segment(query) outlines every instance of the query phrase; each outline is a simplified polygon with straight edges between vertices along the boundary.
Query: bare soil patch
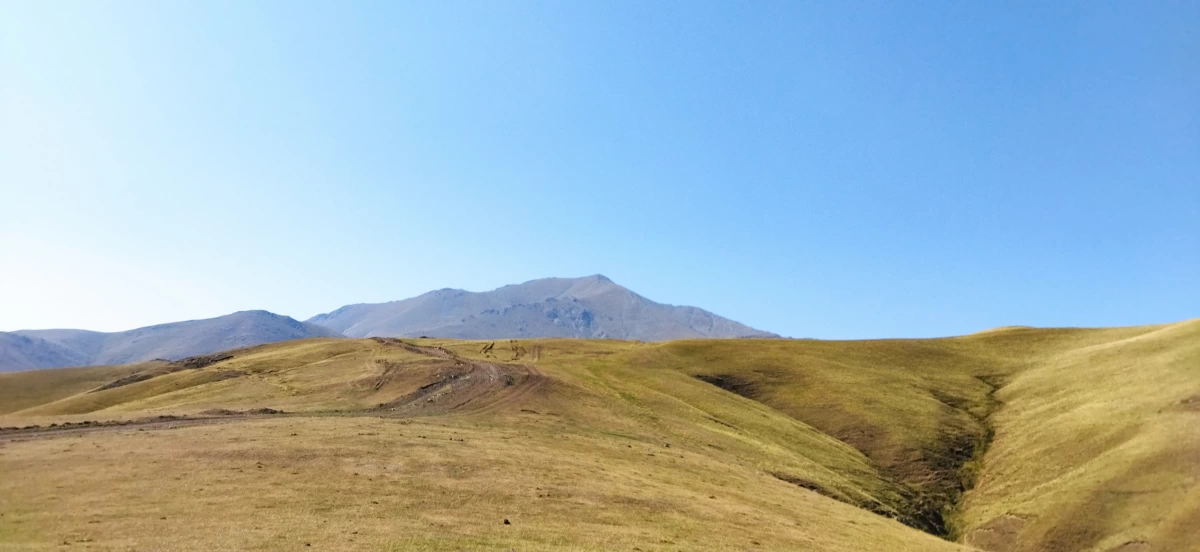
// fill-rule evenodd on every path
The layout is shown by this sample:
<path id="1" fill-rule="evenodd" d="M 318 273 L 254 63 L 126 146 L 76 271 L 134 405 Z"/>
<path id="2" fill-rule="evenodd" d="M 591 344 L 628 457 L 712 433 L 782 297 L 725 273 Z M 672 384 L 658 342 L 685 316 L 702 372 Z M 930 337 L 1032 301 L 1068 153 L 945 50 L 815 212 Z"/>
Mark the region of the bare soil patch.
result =
<path id="1" fill-rule="evenodd" d="M 1010 514 L 1005 514 L 991 520 L 967 534 L 965 542 L 970 545 L 991 552 L 1007 552 L 1017 549 L 1018 543 L 1017 537 L 1027 522 L 1026 517 Z"/>

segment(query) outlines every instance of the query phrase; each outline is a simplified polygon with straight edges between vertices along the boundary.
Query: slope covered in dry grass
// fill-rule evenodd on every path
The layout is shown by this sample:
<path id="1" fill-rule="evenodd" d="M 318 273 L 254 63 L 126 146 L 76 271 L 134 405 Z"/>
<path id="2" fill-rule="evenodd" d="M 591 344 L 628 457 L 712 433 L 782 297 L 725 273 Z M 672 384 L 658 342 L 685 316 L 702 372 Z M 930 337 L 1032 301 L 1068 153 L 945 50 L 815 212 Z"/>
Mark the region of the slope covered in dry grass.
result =
<path id="1" fill-rule="evenodd" d="M 28 408 L 34 407 L 89 391 L 124 376 L 141 371 L 158 363 L 120 366 L 79 367 L 8 373 L 0 373 L 0 415 L 8 414 Z"/>
<path id="2" fill-rule="evenodd" d="M 248 348 L 192 366 L 114 367 L 105 384 L 61 370 L 15 374 L 7 382 L 30 390 L 16 406 L 0 404 L 0 426 L 169 415 L 192 417 L 134 425 L 0 434 L 0 508 L 0 549 L 51 548 L 61 540 L 86 539 L 100 549 L 285 549 L 305 544 L 340 549 L 694 550 L 709 549 L 821 550 L 952 550 L 958 546 L 928 532 L 986 550 L 1187 550 L 1195 540 L 1197 447 L 1196 432 L 1198 321 L 1163 326 L 1098 330 L 1005 329 L 952 339 L 859 341 L 703 340 L 651 344 L 596 340 L 537 340 L 495 343 L 439 340 L 307 340 Z M 287 416 L 229 416 L 219 410 L 286 410 Z"/>
<path id="3" fill-rule="evenodd" d="M 1001 348 L 1027 348 L 1029 368 L 1018 373 L 997 395 L 1004 405 L 994 416 L 995 435 L 976 489 L 968 494 L 962 508 L 966 542 L 995 551 L 1184 551 L 1200 549 L 1200 319 L 1154 327 L 1064 331 L 1038 338 L 1039 330 L 1017 330 L 979 338 Z"/>
<path id="4" fill-rule="evenodd" d="M 564 341 L 537 345 L 537 359 L 514 363 L 455 354 L 452 349 L 476 352 L 476 343 L 410 345 L 395 340 L 313 340 L 247 349 L 217 363 L 53 401 L 4 418 L 18 420 L 129 418 L 132 414 L 209 416 L 212 408 L 269 407 L 312 415 L 261 417 L 214 417 L 201 424 L 178 419 L 141 426 L 110 426 L 23 437 L 5 444 L 0 463 L 6 473 L 0 506 L 10 524 L 0 531 L 0 541 L 19 549 L 54 548 L 64 539 L 115 550 L 133 544 L 152 549 L 276 549 L 311 545 L 340 549 L 698 550 L 711 548 L 955 550 L 953 545 L 856 506 L 877 504 L 889 487 L 860 452 L 792 418 L 672 370 L 647 370 L 603 360 L 642 347 L 631 343 Z"/>

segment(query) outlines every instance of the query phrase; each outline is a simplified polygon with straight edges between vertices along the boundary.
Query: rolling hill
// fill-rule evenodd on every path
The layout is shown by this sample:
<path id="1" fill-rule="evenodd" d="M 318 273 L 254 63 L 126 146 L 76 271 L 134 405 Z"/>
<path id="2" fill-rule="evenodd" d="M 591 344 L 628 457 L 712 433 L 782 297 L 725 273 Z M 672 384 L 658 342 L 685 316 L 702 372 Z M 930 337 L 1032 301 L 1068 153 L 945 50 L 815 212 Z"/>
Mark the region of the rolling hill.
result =
<path id="1" fill-rule="evenodd" d="M 328 327 L 351 337 L 409 337 L 428 336 L 462 339 L 494 339 L 548 337 L 601 338 L 655 341 L 691 338 L 777 337 L 694 307 L 665 305 L 651 301 L 599 275 L 578 278 L 546 278 L 503 287 L 489 292 L 471 292 L 454 289 L 442 289 L 404 300 L 386 303 L 349 305 L 311 318 L 308 322 Z"/>
<path id="2" fill-rule="evenodd" d="M 69 366 L 122 364 L 161 359 L 172 360 L 246 346 L 311 337 L 336 337 L 341 335 L 327 328 L 297 321 L 291 318 L 264 311 L 243 311 L 216 318 L 170 323 L 111 333 L 69 329 L 37 330 L 23 330 L 15 332 L 0 332 L 0 371 L 8 371 Z"/>
<path id="3" fill-rule="evenodd" d="M 194 549 L 635 550 L 935 550 L 1143 552 L 1195 550 L 1200 512 L 1200 370 L 1200 320 L 1154 326 L 1100 329 L 1011 328 L 952 338 L 859 341 L 691 340 L 651 343 L 607 340 L 539 339 L 495 343 L 444 339 L 309 339 L 261 345 L 183 361 L 0 374 L 0 449 L 0 533 L 0 549 L 49 549 L 79 541 L 98 548 Z"/>

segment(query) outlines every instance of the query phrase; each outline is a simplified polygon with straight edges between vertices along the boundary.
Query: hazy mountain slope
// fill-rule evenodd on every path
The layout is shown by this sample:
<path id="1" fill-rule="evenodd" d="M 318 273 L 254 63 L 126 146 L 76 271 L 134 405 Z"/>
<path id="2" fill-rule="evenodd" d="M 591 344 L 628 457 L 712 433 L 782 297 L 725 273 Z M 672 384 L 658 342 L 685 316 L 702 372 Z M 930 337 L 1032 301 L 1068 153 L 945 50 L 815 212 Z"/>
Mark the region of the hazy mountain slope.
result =
<path id="1" fill-rule="evenodd" d="M 547 278 L 478 293 L 451 289 L 436 290 L 413 298 L 388 303 L 351 305 L 311 318 L 310 322 L 331 328 L 351 337 L 391 336 L 429 336 L 464 339 L 486 339 L 550 337 L 605 338 L 657 341 L 689 338 L 770 337 L 774 336 L 694 307 L 664 305 L 649 300 L 599 275 L 580 278 Z"/>
<path id="2" fill-rule="evenodd" d="M 86 355 L 46 340 L 35 337 L 25 336 L 18 333 L 0 332 L 0 372 L 44 368 L 53 368 L 86 364 L 88 359 Z"/>
<path id="3" fill-rule="evenodd" d="M 24 330 L 10 334 L 16 338 L 0 343 L 0 370 L 10 370 L 81 365 L 111 365 L 160 359 L 171 360 L 246 346 L 311 337 L 342 337 L 336 331 L 265 311 L 243 311 L 220 317 L 164 324 L 111 333 L 64 329 L 44 330 Z"/>
<path id="4" fill-rule="evenodd" d="M 47 329 L 45 330 L 19 330 L 12 333 L 32 338 L 42 339 L 46 341 L 70 350 L 90 360 L 100 354 L 108 337 L 113 334 L 101 332 L 77 329 Z"/>

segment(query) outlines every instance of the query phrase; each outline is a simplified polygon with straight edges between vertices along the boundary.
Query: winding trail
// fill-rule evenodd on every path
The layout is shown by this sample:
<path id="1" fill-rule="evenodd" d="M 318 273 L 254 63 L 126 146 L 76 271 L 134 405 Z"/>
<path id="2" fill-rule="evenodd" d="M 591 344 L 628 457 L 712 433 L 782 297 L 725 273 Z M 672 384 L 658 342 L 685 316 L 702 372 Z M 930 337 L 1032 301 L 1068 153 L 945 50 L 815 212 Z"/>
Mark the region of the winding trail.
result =
<path id="1" fill-rule="evenodd" d="M 411 352 L 454 362 L 453 368 L 439 375 L 436 380 L 401 398 L 381 406 L 381 410 L 413 415 L 450 415 L 454 416 L 488 414 L 519 404 L 535 395 L 550 379 L 536 367 L 525 364 L 511 364 L 465 358 L 443 347 L 415 345 L 395 338 L 374 338 L 376 342 L 386 345 L 399 347 Z"/>
<path id="2" fill-rule="evenodd" d="M 432 381 L 406 396 L 375 408 L 341 411 L 280 412 L 272 413 L 238 412 L 176 416 L 158 416 L 127 420 L 70 422 L 48 426 L 33 426 L 0 428 L 0 447 L 5 443 L 87 433 L 129 430 L 158 430 L 201 425 L 229 423 L 274 418 L 344 416 L 404 417 L 437 416 L 470 416 L 490 414 L 520 405 L 533 398 L 551 379 L 533 365 L 501 363 L 464 358 L 444 348 L 421 346 L 390 338 L 374 338 L 381 345 L 399 347 L 411 352 L 454 362 Z M 381 356 L 376 352 L 368 362 Z M 386 369 L 381 378 L 389 377 Z M 267 383 L 276 384 L 260 377 Z"/>

